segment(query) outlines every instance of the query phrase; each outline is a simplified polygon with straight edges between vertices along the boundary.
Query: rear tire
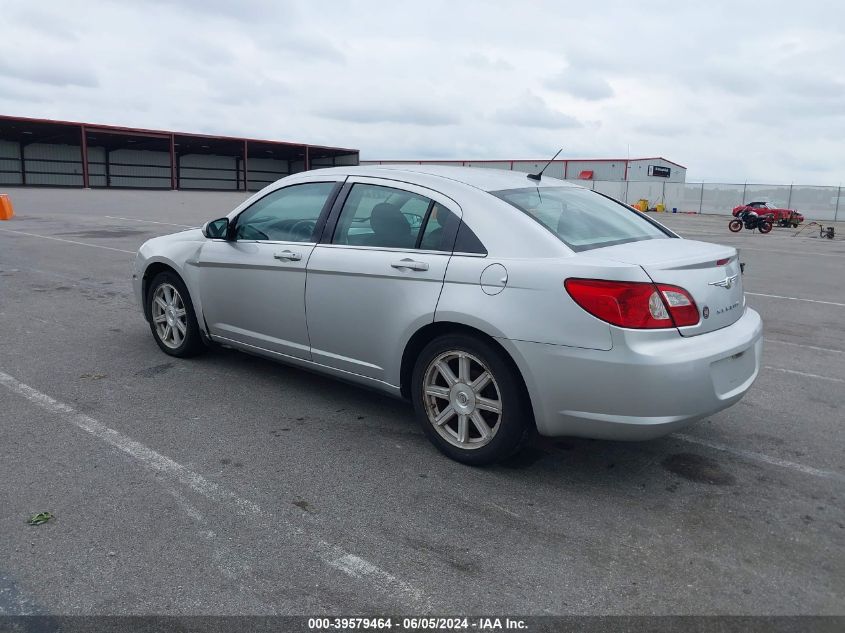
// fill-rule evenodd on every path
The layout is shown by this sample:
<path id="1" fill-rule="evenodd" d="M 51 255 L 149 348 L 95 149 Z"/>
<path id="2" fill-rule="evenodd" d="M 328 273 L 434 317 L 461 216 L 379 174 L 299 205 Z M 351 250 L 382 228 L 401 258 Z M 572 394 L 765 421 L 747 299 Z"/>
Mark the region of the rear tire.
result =
<path id="1" fill-rule="evenodd" d="M 523 445 L 533 427 L 533 420 L 529 400 L 518 371 L 503 352 L 484 340 L 466 335 L 455 334 L 438 337 L 426 345 L 418 357 L 412 374 L 411 393 L 417 418 L 428 439 L 445 455 L 464 464 L 479 466 L 498 462 L 516 453 Z"/>
<path id="2" fill-rule="evenodd" d="M 207 349 L 203 341 L 192 302 L 186 286 L 179 276 L 172 272 L 162 272 L 154 277 L 147 290 L 146 307 L 148 321 L 154 338 L 161 350 L 170 355 L 183 358 L 194 356 L 203 353 Z"/>
<path id="3" fill-rule="evenodd" d="M 772 231 L 772 226 L 773 226 L 771 222 L 763 222 L 758 225 L 758 229 L 762 234 L 766 234 Z"/>
<path id="4" fill-rule="evenodd" d="M 739 232 L 743 227 L 743 223 L 739 220 L 735 219 L 729 222 L 729 230 L 732 232 Z"/>

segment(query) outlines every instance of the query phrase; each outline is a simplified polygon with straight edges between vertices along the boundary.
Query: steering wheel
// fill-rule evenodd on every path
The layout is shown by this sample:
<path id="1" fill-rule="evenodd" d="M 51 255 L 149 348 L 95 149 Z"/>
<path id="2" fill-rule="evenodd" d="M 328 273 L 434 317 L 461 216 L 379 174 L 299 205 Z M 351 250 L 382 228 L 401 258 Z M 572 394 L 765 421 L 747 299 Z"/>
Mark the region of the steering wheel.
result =
<path id="1" fill-rule="evenodd" d="M 239 226 L 237 229 L 237 236 L 239 239 L 250 240 L 269 240 L 270 238 L 267 234 L 251 225 L 248 224 L 243 226 Z"/>
<path id="2" fill-rule="evenodd" d="M 310 220 L 299 220 L 292 225 L 289 232 L 293 238 L 301 238 L 302 241 L 308 241 L 312 236 L 316 225 L 316 221 Z"/>

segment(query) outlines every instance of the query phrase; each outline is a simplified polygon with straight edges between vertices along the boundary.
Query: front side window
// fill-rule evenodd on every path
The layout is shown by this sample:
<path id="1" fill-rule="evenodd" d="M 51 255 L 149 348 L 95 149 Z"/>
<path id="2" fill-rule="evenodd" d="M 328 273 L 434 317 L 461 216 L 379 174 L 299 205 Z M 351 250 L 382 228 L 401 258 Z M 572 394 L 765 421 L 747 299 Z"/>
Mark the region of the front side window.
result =
<path id="1" fill-rule="evenodd" d="M 333 181 L 294 185 L 275 191 L 260 199 L 238 216 L 235 229 L 235 238 L 241 240 L 312 242 L 316 240 L 315 232 L 318 220 L 336 185 Z"/>
<path id="2" fill-rule="evenodd" d="M 365 184 L 355 184 L 350 191 L 342 210 L 331 242 L 335 244 L 369 246 L 388 248 L 415 248 L 432 203 L 430 199 L 410 192 L 384 186 Z"/>
<path id="3" fill-rule="evenodd" d="M 490 192 L 494 195 L 529 215 L 554 234 L 572 250 L 581 251 L 630 242 L 653 239 L 671 238 L 670 234 L 635 211 L 622 204 L 589 190 L 572 187 L 531 187 Z"/>

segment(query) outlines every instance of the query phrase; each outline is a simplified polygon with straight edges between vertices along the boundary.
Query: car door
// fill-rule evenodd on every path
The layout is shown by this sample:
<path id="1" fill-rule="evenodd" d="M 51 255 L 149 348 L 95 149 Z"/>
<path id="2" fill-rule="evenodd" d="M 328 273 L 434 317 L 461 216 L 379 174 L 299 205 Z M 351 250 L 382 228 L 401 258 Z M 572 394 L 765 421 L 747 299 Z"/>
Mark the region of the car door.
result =
<path id="1" fill-rule="evenodd" d="M 456 202 L 434 191 L 408 184 L 373 178 L 355 177 L 348 180 L 336 203 L 323 238 L 315 248 L 309 261 L 306 304 L 313 361 L 397 386 L 403 348 L 410 335 L 424 324 L 432 322 L 460 220 L 461 211 Z"/>
<path id="2" fill-rule="evenodd" d="M 228 239 L 210 239 L 203 245 L 198 258 L 200 290 L 203 315 L 212 339 L 251 349 L 258 349 L 303 359 L 310 359 L 310 346 L 305 318 L 305 296 L 306 266 L 331 204 L 341 186 L 338 181 L 319 181 L 294 184 L 271 192 L 248 207 L 232 220 Z"/>

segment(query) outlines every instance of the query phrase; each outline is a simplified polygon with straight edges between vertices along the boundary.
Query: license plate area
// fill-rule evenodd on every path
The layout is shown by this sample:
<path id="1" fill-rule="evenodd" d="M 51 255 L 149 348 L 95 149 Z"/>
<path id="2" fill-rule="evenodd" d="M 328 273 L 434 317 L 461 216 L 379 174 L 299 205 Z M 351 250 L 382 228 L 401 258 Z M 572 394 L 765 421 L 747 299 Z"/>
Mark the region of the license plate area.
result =
<path id="1" fill-rule="evenodd" d="M 711 377 L 716 394 L 720 397 L 728 397 L 752 377 L 756 369 L 756 360 L 752 347 L 728 357 L 714 362 L 710 366 Z"/>

